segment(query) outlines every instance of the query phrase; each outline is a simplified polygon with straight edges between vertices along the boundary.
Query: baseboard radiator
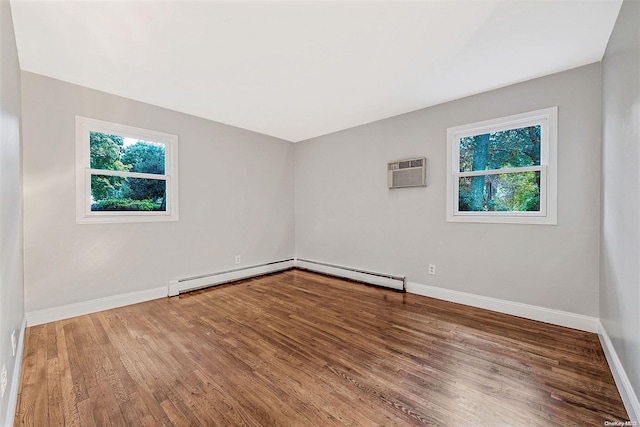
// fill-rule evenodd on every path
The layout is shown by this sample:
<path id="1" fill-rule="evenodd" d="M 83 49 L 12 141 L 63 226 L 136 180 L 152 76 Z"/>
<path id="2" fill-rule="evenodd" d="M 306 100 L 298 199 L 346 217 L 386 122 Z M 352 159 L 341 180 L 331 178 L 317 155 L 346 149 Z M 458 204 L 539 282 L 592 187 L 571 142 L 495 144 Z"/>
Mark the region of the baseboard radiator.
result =
<path id="1" fill-rule="evenodd" d="M 378 286 L 385 287 L 404 292 L 406 292 L 406 277 L 373 272 L 321 262 L 295 258 L 294 267 L 297 268 L 348 279 Z"/>
<path id="2" fill-rule="evenodd" d="M 229 270 L 213 273 L 172 280 L 169 281 L 169 287 L 168 296 L 175 296 L 181 293 L 223 284 L 254 277 L 277 272 L 294 268 L 294 259 L 288 259 Z"/>
<path id="3" fill-rule="evenodd" d="M 321 262 L 296 258 L 283 260 L 223 271 L 184 278 L 169 281 L 168 296 L 176 296 L 182 293 L 233 282 L 263 275 L 291 269 L 301 269 L 369 284 L 406 292 L 406 277 L 367 271 Z"/>

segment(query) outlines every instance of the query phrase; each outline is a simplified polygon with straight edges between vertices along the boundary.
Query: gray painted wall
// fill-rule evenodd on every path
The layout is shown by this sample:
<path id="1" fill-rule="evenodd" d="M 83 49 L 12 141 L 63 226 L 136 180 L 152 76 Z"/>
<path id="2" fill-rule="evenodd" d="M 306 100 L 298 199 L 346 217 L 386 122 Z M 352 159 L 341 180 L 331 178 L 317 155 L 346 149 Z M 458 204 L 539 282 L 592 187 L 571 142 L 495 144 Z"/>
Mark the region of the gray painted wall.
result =
<path id="1" fill-rule="evenodd" d="M 24 316 L 23 301 L 23 262 L 22 217 L 21 164 L 20 124 L 20 73 L 12 20 L 9 0 L 0 0 L 0 50 L 2 54 L 0 65 L 0 370 L 4 364 L 7 369 L 9 386 L 14 379 L 16 359 L 12 355 L 10 338 L 12 330 L 16 330 L 17 339 Z M 0 423 L 5 423 L 9 402 L 9 387 L 0 402 Z"/>
<path id="2" fill-rule="evenodd" d="M 601 116 L 601 76 L 600 63 L 578 68 L 302 142 L 296 144 L 295 165 L 296 252 L 298 257 L 386 273 L 404 275 L 413 282 L 590 316 L 598 316 L 598 265 Z M 558 226 L 447 223 L 445 219 L 446 155 L 446 131 L 448 127 L 530 111 L 553 106 L 559 106 L 559 139 Z M 427 156 L 427 188 L 388 190 L 386 184 L 386 162 L 414 156 Z M 427 275 L 427 265 L 436 264 L 436 276 Z"/>
<path id="3" fill-rule="evenodd" d="M 602 214 L 600 254 L 601 269 L 600 274 L 600 318 L 630 381 L 636 396 L 640 396 L 640 191 L 640 173 L 638 169 L 640 162 L 640 2 L 626 0 L 623 4 L 603 60 L 603 107 L 602 115 L 603 129 Z"/>
<path id="4" fill-rule="evenodd" d="M 289 142 L 59 81 L 39 75 L 22 72 L 24 174 L 25 308 L 27 312 L 104 297 L 167 286 L 169 280 L 235 268 L 235 255 L 241 255 L 244 266 L 293 257 L 294 252 L 293 221 L 293 174 L 294 146 Z M 120 224 L 75 224 L 74 125 L 75 115 L 79 115 L 179 135 L 180 218 L 178 222 Z"/>

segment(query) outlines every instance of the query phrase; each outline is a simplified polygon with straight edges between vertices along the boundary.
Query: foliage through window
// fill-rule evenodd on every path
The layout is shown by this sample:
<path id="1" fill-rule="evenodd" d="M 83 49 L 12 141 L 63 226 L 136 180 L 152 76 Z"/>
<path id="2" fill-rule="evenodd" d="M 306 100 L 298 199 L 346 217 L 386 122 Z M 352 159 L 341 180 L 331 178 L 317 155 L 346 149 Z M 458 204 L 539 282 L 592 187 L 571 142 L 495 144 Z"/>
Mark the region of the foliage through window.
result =
<path id="1" fill-rule="evenodd" d="M 463 222 L 505 222 L 556 224 L 556 136 L 557 108 L 552 108 L 539 111 L 448 129 L 448 157 L 449 163 L 447 220 Z"/>
<path id="2" fill-rule="evenodd" d="M 77 222 L 116 222 L 177 220 L 177 136 L 80 117 L 76 117 L 76 142 L 78 171 L 77 176 L 78 195 Z"/>

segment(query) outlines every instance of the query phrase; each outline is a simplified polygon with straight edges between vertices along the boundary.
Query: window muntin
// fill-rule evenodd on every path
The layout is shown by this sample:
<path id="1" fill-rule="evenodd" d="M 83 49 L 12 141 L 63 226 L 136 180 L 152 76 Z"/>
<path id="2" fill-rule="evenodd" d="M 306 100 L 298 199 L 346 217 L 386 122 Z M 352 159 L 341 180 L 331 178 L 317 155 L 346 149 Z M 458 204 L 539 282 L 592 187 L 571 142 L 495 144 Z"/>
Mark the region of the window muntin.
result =
<path id="1" fill-rule="evenodd" d="M 76 117 L 77 206 L 77 223 L 110 222 L 169 221 L 178 220 L 177 187 L 177 136 L 138 128 L 81 117 Z"/>
<path id="2" fill-rule="evenodd" d="M 557 107 L 448 129 L 447 222 L 488 222 L 550 224 L 556 224 L 556 179 Z"/>

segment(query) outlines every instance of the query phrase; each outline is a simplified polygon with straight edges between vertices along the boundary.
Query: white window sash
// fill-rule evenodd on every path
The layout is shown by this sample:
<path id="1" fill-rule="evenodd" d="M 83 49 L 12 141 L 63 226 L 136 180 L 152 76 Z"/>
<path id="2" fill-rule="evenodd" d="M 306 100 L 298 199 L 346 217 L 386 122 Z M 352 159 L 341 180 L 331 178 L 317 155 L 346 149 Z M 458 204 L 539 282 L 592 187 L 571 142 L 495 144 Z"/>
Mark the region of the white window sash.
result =
<path id="1" fill-rule="evenodd" d="M 534 166 L 536 167 L 517 168 L 520 169 L 527 169 L 516 172 L 510 172 L 515 169 L 505 169 L 491 170 L 490 173 L 474 174 L 465 176 L 480 176 L 504 174 L 520 173 L 532 171 L 540 171 L 540 211 L 459 211 L 459 185 L 455 185 L 454 192 L 455 190 L 454 198 L 455 207 L 454 216 L 489 216 L 502 217 L 506 216 L 523 217 L 545 217 L 547 214 L 546 193 L 547 173 L 547 168 L 543 166 Z M 456 178 L 464 177 L 461 172 Z"/>
<path id="2" fill-rule="evenodd" d="M 473 171 L 463 172 L 459 172 L 456 174 L 458 178 L 465 177 L 469 177 L 485 175 L 492 175 L 507 174 L 518 173 L 542 171 L 545 167 L 542 165 L 537 165 L 535 166 L 522 167 L 512 168 L 508 168 L 492 169 Z"/>
<path id="3" fill-rule="evenodd" d="M 105 217 L 110 215 L 123 217 L 124 216 L 138 216 L 142 215 L 159 216 L 171 216 L 171 195 L 168 190 L 171 184 L 171 177 L 167 175 L 155 175 L 163 178 L 151 178 L 154 179 L 166 181 L 166 189 L 165 201 L 166 211 L 91 211 L 91 176 L 96 174 L 91 171 L 104 171 L 97 169 L 88 169 L 87 167 L 85 174 L 85 179 L 87 191 L 85 195 L 85 201 L 86 199 L 84 214 L 88 216 Z M 115 173 L 105 174 L 107 175 L 112 176 L 125 176 Z M 122 172 L 120 171 L 108 171 L 111 172 Z M 146 176 L 150 174 L 142 174 Z M 97 174 L 100 175 L 106 175 L 104 174 Z"/>
<path id="4" fill-rule="evenodd" d="M 169 175 L 163 174 L 139 173 L 137 172 L 123 171 L 87 168 L 86 170 L 88 171 L 90 175 L 99 175 L 114 176 L 128 178 L 153 179 L 151 180 L 168 180 Z"/>

